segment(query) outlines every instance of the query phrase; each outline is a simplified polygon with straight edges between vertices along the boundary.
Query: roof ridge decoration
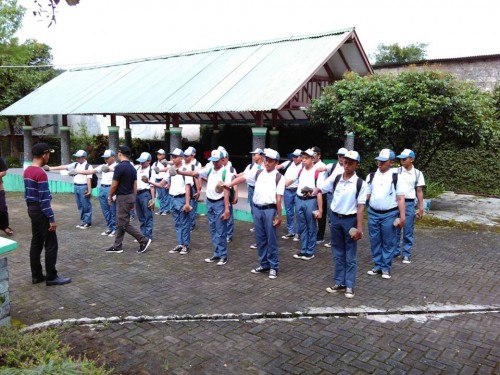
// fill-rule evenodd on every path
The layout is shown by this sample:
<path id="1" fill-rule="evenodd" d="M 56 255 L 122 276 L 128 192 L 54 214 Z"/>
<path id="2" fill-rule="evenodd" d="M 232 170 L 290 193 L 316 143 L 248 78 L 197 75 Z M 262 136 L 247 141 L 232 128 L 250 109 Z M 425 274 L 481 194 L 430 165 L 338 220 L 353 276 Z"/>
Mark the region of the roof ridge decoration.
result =
<path id="1" fill-rule="evenodd" d="M 222 46 L 218 46 L 210 48 L 183 52 L 165 55 L 143 58 L 112 63 L 109 63 L 70 69 L 67 71 L 75 71 L 88 70 L 125 65 L 134 64 L 143 62 L 167 59 L 177 57 L 197 55 L 217 51 L 228 50 L 233 49 L 250 47 L 258 45 L 266 45 L 287 42 L 298 41 L 306 39 L 311 39 L 343 34 L 351 32 L 356 29 L 353 27 L 325 32 L 302 35 L 292 35 L 288 37 L 283 37 L 258 41 Z"/>

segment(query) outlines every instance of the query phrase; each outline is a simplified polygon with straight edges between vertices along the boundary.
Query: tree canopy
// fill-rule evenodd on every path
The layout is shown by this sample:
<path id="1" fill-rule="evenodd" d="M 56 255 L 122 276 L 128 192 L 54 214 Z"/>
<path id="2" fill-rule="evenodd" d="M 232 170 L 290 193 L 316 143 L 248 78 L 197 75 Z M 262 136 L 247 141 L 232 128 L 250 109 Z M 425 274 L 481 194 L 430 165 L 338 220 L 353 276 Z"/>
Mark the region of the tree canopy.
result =
<path id="1" fill-rule="evenodd" d="M 417 61 L 424 60 L 426 57 L 426 49 L 429 44 L 421 43 L 415 43 L 405 46 L 401 47 L 396 43 L 389 45 L 379 44 L 377 48 L 377 52 L 375 54 L 375 64 L 400 63 L 416 62 Z"/>
<path id="2" fill-rule="evenodd" d="M 326 87 L 321 97 L 312 103 L 309 112 L 313 123 L 327 126 L 333 135 L 343 134 L 353 132 L 356 138 L 356 149 L 370 159 L 382 148 L 390 148 L 398 152 L 406 148 L 412 149 L 417 153 L 416 165 L 423 169 L 432 160 L 437 150 L 446 145 L 456 145 L 460 147 L 466 147 L 484 144 L 499 136 L 499 125 L 495 118 L 495 107 L 492 95 L 482 92 L 471 83 L 460 81 L 450 74 L 438 71 L 415 71 L 411 70 L 397 75 L 383 74 L 361 77 L 355 73 L 348 73 L 344 79 Z"/>

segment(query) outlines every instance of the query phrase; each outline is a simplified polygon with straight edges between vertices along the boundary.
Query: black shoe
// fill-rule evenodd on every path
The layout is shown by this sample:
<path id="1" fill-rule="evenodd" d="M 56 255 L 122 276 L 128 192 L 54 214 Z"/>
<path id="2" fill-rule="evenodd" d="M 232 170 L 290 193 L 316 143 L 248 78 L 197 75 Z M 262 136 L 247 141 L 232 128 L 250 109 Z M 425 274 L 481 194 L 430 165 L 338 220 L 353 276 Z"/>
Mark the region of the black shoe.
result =
<path id="1" fill-rule="evenodd" d="M 123 252 L 123 248 L 122 247 L 116 248 L 113 246 L 110 247 L 105 249 L 106 252 L 109 253 L 121 253 Z"/>
<path id="2" fill-rule="evenodd" d="M 62 285 L 66 284 L 71 283 L 72 279 L 68 277 L 58 276 L 54 279 L 50 280 L 46 280 L 46 285 L 49 286 Z"/>
<path id="3" fill-rule="evenodd" d="M 258 267 L 251 270 L 251 273 L 257 274 L 260 273 L 268 273 L 270 270 L 270 268 L 265 268 L 261 266 L 258 266 Z"/>
<path id="4" fill-rule="evenodd" d="M 32 277 L 32 284 L 36 284 L 46 281 L 46 277 L 47 276 L 43 275 L 39 277 Z"/>
<path id="5" fill-rule="evenodd" d="M 148 248 L 152 241 L 149 237 L 146 242 L 141 244 L 139 250 L 136 252 L 140 253 L 144 253 Z"/>
<path id="6" fill-rule="evenodd" d="M 220 257 L 219 257 L 214 256 L 210 258 L 206 258 L 205 261 L 205 262 L 210 263 L 216 262 L 220 261 Z"/>

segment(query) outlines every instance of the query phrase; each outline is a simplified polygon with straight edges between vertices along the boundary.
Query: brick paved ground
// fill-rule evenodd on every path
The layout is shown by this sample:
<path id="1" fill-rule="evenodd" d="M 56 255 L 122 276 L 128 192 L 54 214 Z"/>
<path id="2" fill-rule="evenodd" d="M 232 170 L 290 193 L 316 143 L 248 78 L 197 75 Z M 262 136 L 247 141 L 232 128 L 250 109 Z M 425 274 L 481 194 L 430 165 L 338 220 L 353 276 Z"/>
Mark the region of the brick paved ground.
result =
<path id="1" fill-rule="evenodd" d="M 170 216 L 155 218 L 154 242 L 145 254 L 136 254 L 137 244 L 127 237 L 123 254 L 106 254 L 102 249 L 112 243 L 112 239 L 100 236 L 104 222 L 95 198 L 93 227 L 86 231 L 76 229 L 78 216 L 72 195 L 56 195 L 54 201 L 60 245 L 58 270 L 63 275 L 73 277 L 73 283 L 58 288 L 31 284 L 28 252 L 30 236 L 29 220 L 20 194 L 11 193 L 7 196 L 12 224 L 20 248 L 8 258 L 13 320 L 29 325 L 54 319 L 116 317 L 121 322 L 64 328 L 62 338 L 74 346 L 75 353 L 100 354 L 121 374 L 208 374 L 419 373 L 500 373 L 500 321 L 498 311 L 500 307 L 500 235 L 488 232 L 461 231 L 448 228 L 417 229 L 414 261 L 411 265 L 395 264 L 391 281 L 369 276 L 365 272 L 371 268 L 368 239 L 363 239 L 359 244 L 358 274 L 355 299 L 349 300 L 342 295 L 332 296 L 324 291 L 331 283 L 332 261 L 329 249 L 319 246 L 316 258 L 308 262 L 292 259 L 299 244 L 280 240 L 281 269 L 276 281 L 249 272 L 256 264 L 256 252 L 247 247 L 254 242 L 249 223 L 237 222 L 235 241 L 229 245 L 229 263 L 223 267 L 204 263 L 203 258 L 211 256 L 212 246 L 207 232 L 206 218 L 200 216 L 199 229 L 193 233 L 192 252 L 186 256 L 167 253 L 176 244 Z M 235 320 L 180 320 L 132 322 L 127 316 L 179 316 L 184 318 L 201 314 L 224 314 L 235 313 Z M 265 314 L 301 313 L 304 318 L 244 320 L 241 314 Z M 435 315 L 426 316 L 423 312 L 472 310 L 491 310 L 479 314 Z M 397 311 L 418 312 L 414 319 L 403 319 L 406 315 L 394 315 Z M 355 309 L 366 309 L 367 315 L 341 316 Z M 378 310 L 388 316 L 377 317 L 372 314 Z"/>

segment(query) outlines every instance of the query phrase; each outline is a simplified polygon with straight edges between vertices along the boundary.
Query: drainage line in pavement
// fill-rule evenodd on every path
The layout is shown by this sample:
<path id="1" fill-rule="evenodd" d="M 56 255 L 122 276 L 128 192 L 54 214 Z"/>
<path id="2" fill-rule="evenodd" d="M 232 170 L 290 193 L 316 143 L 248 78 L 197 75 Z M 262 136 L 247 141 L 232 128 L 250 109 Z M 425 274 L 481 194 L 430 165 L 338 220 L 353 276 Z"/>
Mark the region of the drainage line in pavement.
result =
<path id="1" fill-rule="evenodd" d="M 418 308 L 399 310 L 383 310 L 360 308 L 345 309 L 329 308 L 310 308 L 306 312 L 298 311 L 293 313 L 287 312 L 278 313 L 274 312 L 263 313 L 217 314 L 180 315 L 156 316 L 148 316 L 144 315 L 140 316 L 84 318 L 74 319 L 57 319 L 35 324 L 22 329 L 22 331 L 30 331 L 52 327 L 63 327 L 117 323 L 121 324 L 139 322 L 168 322 L 219 321 L 245 321 L 270 320 L 299 319 L 321 317 L 327 318 L 336 317 L 352 317 L 385 316 L 428 315 L 445 314 L 449 314 L 496 313 L 500 313 L 500 306 L 477 306 L 468 305 L 471 307 L 462 306 L 459 308 L 430 308 Z"/>

